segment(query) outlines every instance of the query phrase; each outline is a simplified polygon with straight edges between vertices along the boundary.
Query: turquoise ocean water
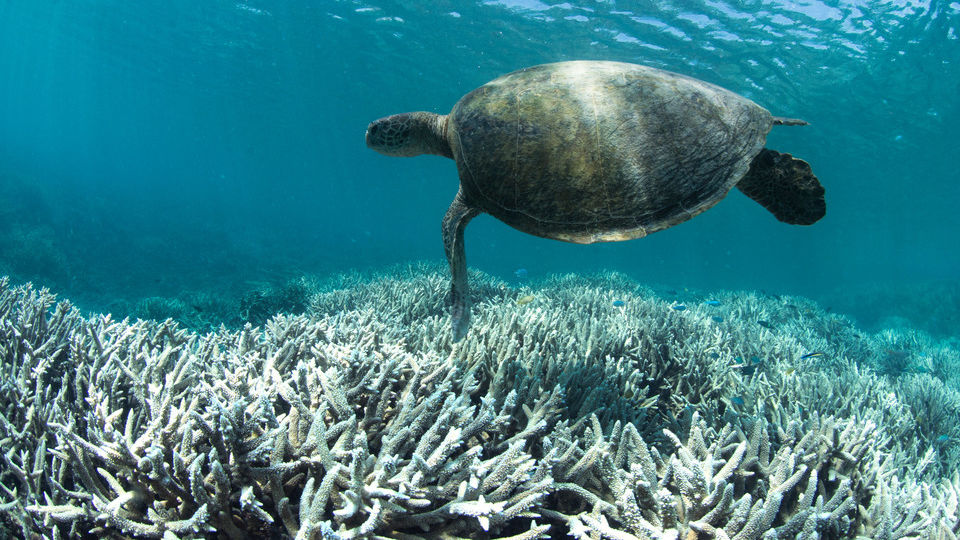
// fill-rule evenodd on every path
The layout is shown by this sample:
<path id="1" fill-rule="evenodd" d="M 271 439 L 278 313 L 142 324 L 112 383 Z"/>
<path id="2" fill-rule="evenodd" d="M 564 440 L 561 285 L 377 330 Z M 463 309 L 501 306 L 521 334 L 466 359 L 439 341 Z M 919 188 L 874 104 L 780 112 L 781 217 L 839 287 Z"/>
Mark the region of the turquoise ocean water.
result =
<path id="1" fill-rule="evenodd" d="M 806 295 L 872 324 L 897 315 L 940 334 L 956 333 L 960 263 L 960 175 L 956 163 L 960 84 L 960 4 L 953 2 L 692 1 L 688 2 L 412 1 L 169 2 L 4 0 L 0 5 L 0 274 L 48 286 L 86 309 L 126 314 L 143 297 L 175 297 L 189 290 L 239 296 L 256 284 L 415 260 L 443 260 L 439 222 L 458 186 L 453 162 L 433 156 L 405 160 L 380 156 L 363 146 L 364 127 L 379 116 L 416 109 L 445 113 L 464 93 L 506 72 L 541 63 L 574 59 L 624 60 L 688 74 L 741 93 L 778 114 L 806 119 L 810 127 L 773 130 L 767 145 L 809 160 L 827 191 L 828 216 L 810 228 L 784 225 L 736 190 L 715 208 L 691 221 L 639 241 L 580 246 L 526 236 L 489 217 L 478 217 L 466 231 L 469 266 L 509 279 L 521 267 L 533 278 L 552 273 L 618 270 L 640 281 L 669 288 L 746 289 Z"/>
<path id="2" fill-rule="evenodd" d="M 960 174 L 960 1 L 616 1 L 492 0 L 470 1 L 0 0 L 0 538 L 210 538 L 427 537 L 566 537 L 591 528 L 609 538 L 650 537 L 785 538 L 955 538 L 960 534 Z M 585 246 L 531 237 L 485 215 L 465 229 L 474 326 L 459 343 L 452 343 L 440 222 L 459 186 L 455 164 L 441 157 L 388 158 L 365 147 L 367 123 L 389 114 L 420 110 L 446 114 L 462 95 L 503 74 L 537 64 L 576 59 L 632 62 L 690 75 L 744 95 L 780 116 L 805 119 L 809 126 L 774 128 L 766 145 L 807 160 L 826 189 L 827 215 L 813 226 L 787 226 L 737 190 L 697 218 L 639 240 Z"/>

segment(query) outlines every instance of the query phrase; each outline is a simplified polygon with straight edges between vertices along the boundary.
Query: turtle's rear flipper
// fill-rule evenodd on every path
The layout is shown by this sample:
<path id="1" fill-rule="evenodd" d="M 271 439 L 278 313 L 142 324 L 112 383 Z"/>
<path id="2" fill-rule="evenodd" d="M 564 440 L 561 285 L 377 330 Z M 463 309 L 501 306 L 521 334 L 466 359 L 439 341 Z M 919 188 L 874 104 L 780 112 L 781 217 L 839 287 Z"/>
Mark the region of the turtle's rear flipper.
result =
<path id="1" fill-rule="evenodd" d="M 790 155 L 764 148 L 754 159 L 748 172 L 740 181 L 737 186 L 743 193 L 769 210 L 778 220 L 791 224 L 809 225 L 815 223 L 827 213 L 824 196 L 825 191 L 807 163 Z"/>

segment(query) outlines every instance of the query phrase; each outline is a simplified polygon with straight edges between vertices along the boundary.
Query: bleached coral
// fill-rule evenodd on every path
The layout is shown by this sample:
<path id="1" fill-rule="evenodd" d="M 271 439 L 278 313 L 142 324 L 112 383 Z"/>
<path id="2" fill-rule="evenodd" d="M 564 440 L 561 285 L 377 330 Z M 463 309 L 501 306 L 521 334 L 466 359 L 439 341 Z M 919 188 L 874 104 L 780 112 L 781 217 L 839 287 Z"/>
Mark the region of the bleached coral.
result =
<path id="1" fill-rule="evenodd" d="M 785 375 L 782 371 L 823 334 L 775 336 L 765 328 L 736 322 L 734 310 L 771 309 L 759 300 L 726 298 L 725 323 L 715 323 L 708 309 L 675 310 L 645 290 L 614 277 L 593 281 L 561 277 L 537 290 L 535 302 L 519 307 L 514 300 L 521 293 L 479 275 L 473 331 L 453 348 L 442 304 L 446 287 L 442 274 L 415 268 L 401 276 L 324 292 L 314 298 L 311 316 L 276 316 L 260 328 L 196 335 L 171 322 L 114 321 L 108 316 L 84 317 L 46 292 L 0 283 L 0 443 L 0 527 L 15 535 L 69 536 L 350 538 L 459 536 L 532 538 L 564 535 L 617 538 L 956 537 L 960 483 L 910 475 L 908 459 L 933 459 L 890 435 L 900 429 L 881 408 L 905 407 L 879 390 L 844 400 L 833 379 L 815 375 L 827 367 L 851 379 L 855 364 L 839 352 L 830 366 L 805 366 L 806 374 Z M 750 374 L 737 364 L 751 355 L 764 357 Z"/>

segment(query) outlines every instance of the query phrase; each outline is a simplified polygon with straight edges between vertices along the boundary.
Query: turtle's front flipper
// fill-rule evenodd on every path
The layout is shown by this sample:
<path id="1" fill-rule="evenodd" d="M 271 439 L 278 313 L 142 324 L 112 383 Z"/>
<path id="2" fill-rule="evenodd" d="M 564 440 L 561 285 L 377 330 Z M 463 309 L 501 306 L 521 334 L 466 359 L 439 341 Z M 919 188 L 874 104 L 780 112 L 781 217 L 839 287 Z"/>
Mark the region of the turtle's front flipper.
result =
<path id="1" fill-rule="evenodd" d="M 825 191 L 807 163 L 790 155 L 764 148 L 754 159 L 748 172 L 737 185 L 742 192 L 774 214 L 778 220 L 791 224 L 809 225 L 815 223 L 827 213 L 824 196 Z"/>
<path id="2" fill-rule="evenodd" d="M 464 245 L 464 228 L 470 220 L 481 212 L 463 202 L 463 195 L 459 191 L 444 217 L 442 224 L 442 234 L 445 251 L 449 264 L 452 276 L 451 297 L 451 317 L 453 341 L 456 342 L 463 338 L 469 328 L 470 316 L 468 298 L 468 291 L 467 270 Z"/>

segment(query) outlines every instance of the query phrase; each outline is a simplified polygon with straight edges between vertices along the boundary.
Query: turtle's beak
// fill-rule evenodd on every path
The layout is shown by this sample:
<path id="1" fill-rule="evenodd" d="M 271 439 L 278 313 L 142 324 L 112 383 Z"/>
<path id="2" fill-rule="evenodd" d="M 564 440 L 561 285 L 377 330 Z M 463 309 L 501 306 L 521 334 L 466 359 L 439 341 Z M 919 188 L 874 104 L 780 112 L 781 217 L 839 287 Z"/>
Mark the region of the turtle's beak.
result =
<path id="1" fill-rule="evenodd" d="M 389 117 L 376 120 L 370 123 L 367 128 L 365 134 L 365 142 L 367 147 L 387 155 L 392 155 L 390 151 L 389 137 L 390 133 L 389 126 L 386 124 Z"/>
<path id="2" fill-rule="evenodd" d="M 387 156 L 409 156 L 416 155 L 423 152 L 410 153 L 407 144 L 407 123 L 395 121 L 404 115 L 394 115 L 375 120 L 368 125 L 365 135 L 365 140 L 367 147 Z"/>
<path id="3" fill-rule="evenodd" d="M 371 132 L 375 127 L 376 122 L 371 122 L 368 126 L 365 133 L 365 143 L 368 148 L 373 148 L 371 136 Z"/>

